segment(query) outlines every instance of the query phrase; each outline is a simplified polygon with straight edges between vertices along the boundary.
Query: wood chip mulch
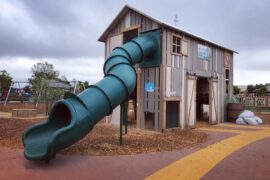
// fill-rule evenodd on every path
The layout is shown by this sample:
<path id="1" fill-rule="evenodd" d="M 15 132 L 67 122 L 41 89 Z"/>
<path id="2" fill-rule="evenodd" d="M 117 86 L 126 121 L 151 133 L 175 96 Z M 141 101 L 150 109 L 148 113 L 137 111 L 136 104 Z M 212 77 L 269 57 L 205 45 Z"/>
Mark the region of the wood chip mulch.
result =
<path id="1" fill-rule="evenodd" d="M 170 151 L 175 150 L 180 150 L 186 147 L 194 146 L 202 143 L 207 140 L 207 136 L 205 133 L 192 130 L 182 130 L 178 128 L 167 130 L 163 133 L 159 133 L 147 130 L 138 129 L 132 128 L 128 129 L 128 134 L 123 136 L 123 144 L 121 147 L 119 144 L 119 128 L 112 125 L 104 124 L 98 124 L 86 137 L 77 143 L 61 152 L 61 153 L 71 155 L 71 154 L 88 155 L 123 155 L 138 154 L 154 152 Z"/>
<path id="2" fill-rule="evenodd" d="M 22 120 L 7 118 L 0 118 L 0 146 L 11 147 L 9 148 L 16 149 L 21 149 L 23 148 L 22 141 L 22 135 L 25 129 L 33 124 L 35 122 L 31 121 Z"/>
<path id="3" fill-rule="evenodd" d="M 147 130 L 144 130 L 133 128 L 128 129 L 128 134 L 123 136 L 123 144 L 121 147 L 119 144 L 119 127 L 111 125 L 105 124 L 97 124 L 95 128 L 85 137 L 81 140 L 70 147 L 60 152 L 61 154 L 72 155 L 118 155 L 137 154 L 153 152 L 159 152 L 166 151 L 179 150 L 184 148 L 194 146 L 202 143 L 207 140 L 207 136 L 205 133 L 192 130 L 182 130 L 178 128 L 167 130 L 163 133 L 159 133 Z M 23 147 L 21 139 L 22 134 L 25 129 L 30 126 L 34 123 L 34 121 L 22 120 L 15 120 L 4 118 L 0 118 L 0 146 L 8 147 L 14 149 L 22 149 Z"/>

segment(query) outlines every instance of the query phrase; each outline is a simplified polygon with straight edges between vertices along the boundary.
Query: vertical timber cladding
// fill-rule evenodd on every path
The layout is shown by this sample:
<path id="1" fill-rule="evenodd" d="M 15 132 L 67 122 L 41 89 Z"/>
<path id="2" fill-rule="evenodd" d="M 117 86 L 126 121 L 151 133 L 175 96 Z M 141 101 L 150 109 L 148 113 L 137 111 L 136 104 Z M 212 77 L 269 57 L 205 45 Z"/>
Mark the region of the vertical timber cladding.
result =
<path id="1" fill-rule="evenodd" d="M 217 48 L 214 48 L 213 55 L 213 62 L 214 60 L 213 70 L 218 79 L 218 117 L 218 121 L 220 122 L 224 122 L 224 117 L 226 113 L 226 105 L 225 84 L 225 79 L 224 60 L 224 52 L 221 50 Z"/>
<path id="2" fill-rule="evenodd" d="M 183 129 L 187 125 L 186 121 L 189 121 L 189 125 L 192 125 L 192 120 L 188 120 L 186 112 L 188 112 L 188 95 L 191 84 L 195 84 L 187 77 L 204 77 L 209 79 L 213 79 L 217 80 L 217 83 L 213 82 L 215 91 L 219 92 L 212 95 L 216 97 L 217 105 L 217 113 L 215 119 L 224 123 L 226 112 L 226 103 L 231 99 L 233 88 L 233 51 L 220 46 L 186 32 L 179 30 L 152 18 L 132 8 L 127 7 L 117 17 L 109 27 L 110 27 L 103 35 L 103 42 L 105 37 L 107 38 L 105 46 L 105 56 L 109 55 L 111 48 L 120 42 L 119 37 L 125 32 L 133 29 L 137 29 L 139 33 L 156 29 L 162 28 L 162 62 L 160 67 L 152 68 L 155 66 L 147 66 L 147 68 L 137 68 L 140 66 L 135 66 L 137 73 L 137 86 L 137 92 L 139 92 L 137 96 L 137 109 L 137 126 L 144 128 L 145 122 L 144 112 L 150 112 L 154 113 L 155 125 L 154 129 L 159 131 L 166 128 L 166 103 L 172 101 L 179 101 L 179 124 Z M 228 95 L 226 95 L 226 88 L 224 59 L 227 53 L 229 56 L 230 64 L 229 68 L 230 70 L 229 74 L 230 78 Z M 198 57 L 198 49 L 205 49 L 209 49 L 210 58 L 205 59 L 203 60 Z M 154 83 L 155 89 L 158 91 L 150 92 L 145 92 L 145 84 L 146 82 Z M 173 35 L 177 35 L 181 40 L 181 52 L 178 51 L 178 43 L 173 42 Z M 177 48 L 176 53 L 173 49 Z M 186 51 L 182 51 L 185 47 Z"/>
<path id="3" fill-rule="evenodd" d="M 196 95 L 197 77 L 195 76 L 187 76 L 187 86 L 186 104 L 186 118 L 188 127 L 192 127 L 191 128 L 195 127 L 196 119 Z"/>
<path id="4" fill-rule="evenodd" d="M 161 128 L 158 122 L 159 120 L 159 68 L 146 68 L 142 70 L 137 70 L 137 76 L 139 76 L 141 80 L 139 90 L 140 88 L 140 92 L 137 98 L 141 100 L 137 102 L 137 111 L 140 111 L 137 114 L 137 126 L 143 128 L 144 128 L 144 124 L 145 120 L 144 113 L 146 111 L 154 113 L 155 129 L 156 131 L 161 130 Z M 159 25 L 155 22 L 144 16 L 130 9 L 126 14 L 114 27 L 111 31 L 107 39 L 106 44 L 105 56 L 108 56 L 113 49 L 117 46 L 121 46 L 123 43 L 123 33 L 129 30 L 138 28 L 139 33 L 150 30 L 159 28 Z M 144 89 L 145 82 L 152 81 L 155 83 L 156 91 L 153 93 L 146 93 Z M 118 106 L 113 112 L 112 116 L 107 118 L 112 122 L 112 120 L 117 119 L 119 113 L 119 120 L 120 118 L 120 109 Z M 136 68 L 139 66 L 135 66 Z"/>
<path id="5" fill-rule="evenodd" d="M 187 58 L 187 71 L 189 74 L 207 77 L 211 77 L 212 73 L 213 66 L 212 62 L 213 58 L 213 48 L 210 46 L 209 46 L 202 42 L 200 42 L 192 38 L 190 38 L 189 49 L 189 55 Z M 205 59 L 199 58 L 199 53 L 200 49 L 205 50 L 209 50 L 209 57 Z"/>
<path id="6" fill-rule="evenodd" d="M 137 126 L 143 128 L 145 128 L 145 112 L 149 112 L 154 114 L 153 118 L 154 124 L 154 130 L 157 131 L 161 131 L 162 128 L 160 124 L 160 109 L 160 68 L 158 67 L 155 67 L 151 68 L 142 68 L 138 74 L 140 78 L 140 86 L 138 86 L 140 93 L 136 95 L 138 95 L 137 99 L 141 99 L 140 100 L 137 104 L 137 111 L 141 111 L 137 113 Z M 139 32 L 143 32 L 159 28 L 159 25 L 148 18 L 134 11 L 130 10 L 127 14 L 125 20 L 130 27 L 137 27 L 139 28 Z M 146 84 L 147 83 L 154 84 L 154 91 L 152 92 L 146 92 L 145 88 Z M 128 28 L 128 26 L 125 27 Z"/>
<path id="7" fill-rule="evenodd" d="M 217 99 L 216 97 L 217 105 L 217 121 L 218 123 L 223 122 L 223 109 L 222 111 L 223 105 L 223 82 L 222 77 L 223 79 L 222 70 L 222 65 L 221 67 L 222 61 L 223 61 L 221 55 L 220 57 L 220 53 L 221 51 L 214 47 L 213 46 L 212 55 L 212 68 L 213 76 L 217 78 L 217 95 L 216 93 Z"/>
<path id="8" fill-rule="evenodd" d="M 146 68 L 142 69 L 142 89 L 141 87 L 143 98 L 143 114 L 147 112 L 153 113 L 154 115 L 154 127 L 155 131 L 160 131 L 161 129 L 159 121 L 159 112 L 160 92 L 160 68 L 158 67 L 154 68 Z M 148 85 L 146 84 L 150 84 L 154 86 L 154 90 L 152 91 L 148 91 L 146 86 Z M 142 122 L 143 125 L 146 122 Z"/>
<path id="9" fill-rule="evenodd" d="M 167 128 L 176 127 L 180 126 L 181 122 L 180 114 L 181 110 L 182 78 L 183 62 L 183 57 L 181 53 L 174 53 L 172 48 L 173 42 L 174 37 L 180 38 L 182 42 L 182 37 L 178 34 L 177 34 L 169 30 L 167 28 L 163 34 L 163 61 L 162 65 L 164 66 L 164 72 L 162 75 L 164 79 L 164 91 L 163 95 L 164 102 L 160 105 L 164 106 L 163 109 L 164 115 L 162 116 L 163 120 L 163 128 Z"/>
<path id="10" fill-rule="evenodd" d="M 109 36 L 107 39 L 106 43 L 105 58 L 110 54 L 115 47 L 117 47 L 122 46 L 123 42 L 123 36 L 122 34 L 118 34 L 118 35 Z M 106 117 L 106 122 L 118 125 L 120 124 L 120 105 L 113 110 L 113 111 L 111 115 Z"/>
<path id="11" fill-rule="evenodd" d="M 220 112 L 223 112 L 222 108 L 222 98 L 223 92 L 222 93 L 223 84 L 222 86 L 223 80 L 223 69 L 224 71 L 223 62 L 223 51 L 215 47 L 209 45 L 194 38 L 190 38 L 189 50 L 189 55 L 187 58 L 187 71 L 190 75 L 198 77 L 204 77 L 209 79 L 209 103 L 210 107 L 209 112 L 210 123 L 214 124 L 220 121 L 220 117 L 222 116 Z M 193 93 L 192 87 L 194 86 L 196 87 L 195 83 L 190 76 L 187 79 L 187 96 L 186 109 L 187 113 L 186 117 L 188 126 L 195 126 L 196 116 L 189 112 L 196 112 L 196 100 L 192 98 L 195 97 L 191 94 Z M 192 104 L 195 103 L 195 106 Z"/>
<path id="12" fill-rule="evenodd" d="M 227 116 L 227 111 L 226 104 L 230 102 L 232 98 L 233 92 L 233 54 L 230 53 L 225 51 L 222 51 L 223 58 L 222 59 L 223 65 L 222 63 L 223 72 L 224 76 L 223 74 L 224 92 L 224 107 L 223 109 L 224 113 L 223 118 L 224 116 L 223 123 L 226 118 L 227 120 L 226 114 Z M 227 76 L 226 78 L 226 70 L 229 70 L 228 78 Z M 227 85 L 226 80 L 227 78 L 229 79 L 229 83 Z M 227 92 L 226 88 L 227 89 L 228 87 L 228 92 Z"/>
<path id="13" fill-rule="evenodd" d="M 218 122 L 218 116 L 219 118 L 218 113 L 219 115 L 218 110 L 219 112 L 218 107 L 219 107 L 218 104 L 219 104 L 218 97 L 218 79 L 211 79 L 209 83 L 210 88 L 208 89 L 210 90 L 209 95 L 209 103 L 210 107 L 209 114 L 209 118 L 210 124 L 217 124 Z"/>

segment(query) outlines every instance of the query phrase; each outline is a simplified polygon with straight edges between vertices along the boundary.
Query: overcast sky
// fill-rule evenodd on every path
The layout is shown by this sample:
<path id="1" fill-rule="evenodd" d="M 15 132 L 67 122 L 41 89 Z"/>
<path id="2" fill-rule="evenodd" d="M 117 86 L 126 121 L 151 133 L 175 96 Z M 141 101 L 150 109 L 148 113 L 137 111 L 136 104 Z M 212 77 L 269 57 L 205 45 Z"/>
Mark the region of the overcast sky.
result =
<path id="1" fill-rule="evenodd" d="M 5 68 L 15 81 L 26 81 L 31 75 L 30 69 L 35 63 L 45 61 L 52 63 L 61 75 L 65 75 L 68 79 L 87 80 L 91 82 L 96 82 L 103 77 L 102 68 L 104 57 L 104 44 L 97 41 L 98 38 L 124 5 L 128 4 L 161 20 L 173 24 L 174 15 L 178 15 L 179 21 L 178 26 L 183 29 L 196 34 L 232 49 L 236 50 L 241 54 L 235 55 L 234 73 L 234 84 L 242 84 L 240 85 L 270 82 L 270 9 L 270 0 L 206 0 L 202 1 L 194 0 L 146 0 L 142 1 L 106 0 L 81 0 L 77 1 L 65 0 L 0 0 L 0 70 Z"/>

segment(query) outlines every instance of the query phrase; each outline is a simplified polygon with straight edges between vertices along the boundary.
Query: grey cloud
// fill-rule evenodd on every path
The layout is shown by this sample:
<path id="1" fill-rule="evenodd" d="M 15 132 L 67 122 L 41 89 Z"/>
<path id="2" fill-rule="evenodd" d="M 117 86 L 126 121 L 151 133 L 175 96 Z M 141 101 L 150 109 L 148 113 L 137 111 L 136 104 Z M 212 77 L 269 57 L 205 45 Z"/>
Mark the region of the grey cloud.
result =
<path id="1" fill-rule="evenodd" d="M 13 78 L 13 80 L 17 81 L 21 81 L 26 82 L 32 75 L 31 71 L 31 67 L 38 62 L 41 62 L 45 61 L 54 65 L 55 70 L 60 71 L 60 76 L 64 75 L 70 80 L 74 79 L 78 80 L 83 81 L 87 80 L 94 83 L 100 80 L 103 76 L 102 66 L 104 62 L 102 56 L 94 59 L 88 58 L 81 58 L 71 59 L 63 58 L 65 59 L 58 58 L 60 59 L 48 58 L 34 59 L 24 58 L 20 58 L 2 57 L 0 60 L 1 64 L 0 69 L 4 67 Z"/>
<path id="2" fill-rule="evenodd" d="M 0 0 L 3 2 L 8 3 L 12 6 L 19 9 L 21 13 L 14 12 L 9 16 L 5 16 L 0 9 L 0 61 L 3 61 L 5 56 L 14 57 L 19 57 L 23 56 L 32 59 L 48 58 L 65 60 L 68 66 L 70 62 L 66 59 L 88 58 L 93 61 L 98 57 L 103 57 L 104 48 L 103 43 L 97 42 L 98 38 L 125 4 L 129 4 L 134 7 L 159 19 L 172 24 L 175 15 L 179 15 L 179 27 L 225 46 L 239 51 L 241 55 L 236 55 L 235 69 L 242 69 L 249 70 L 255 68 L 262 71 L 270 69 L 269 60 L 264 57 L 270 54 L 261 55 L 261 52 L 270 49 L 270 23 L 269 19 L 270 15 L 270 5 L 269 0 L 262 0 L 258 1 L 250 0 L 206 0 L 202 1 L 192 0 L 161 0 L 157 1 L 153 0 L 146 1 L 140 0 L 135 1 L 121 0 L 116 1 L 108 0 L 82 0 L 78 1 L 68 0 L 60 0 L 56 1 L 50 0 L 27 0 L 23 1 L 15 0 L 11 1 L 7 0 Z"/>
<path id="3" fill-rule="evenodd" d="M 71 2 L 77 2 L 75 1 L 64 0 L 54 1 L 34 0 L 24 0 L 24 4 L 27 10 L 31 15 L 32 18 L 37 22 L 41 22 L 41 24 L 44 24 L 58 26 L 64 26 L 75 25 L 78 20 L 79 22 L 79 18 L 77 15 L 74 11 L 74 6 L 75 8 L 76 4 Z"/>
<path id="4" fill-rule="evenodd" d="M 25 1 L 14 1 L 11 5 L 20 7 L 22 11 L 25 11 L 25 16 L 28 15 L 31 23 L 27 22 L 16 25 L 10 23 L 10 19 L 5 19 L 0 16 L 0 29 L 1 27 L 0 40 L 0 56 L 52 57 L 95 57 L 103 55 L 103 48 L 102 44 L 97 42 L 98 38 L 125 3 L 130 3 L 134 6 L 143 11 L 149 12 L 158 18 L 172 23 L 175 14 L 179 14 L 179 26 L 203 37 L 229 47 L 240 51 L 254 49 L 269 48 L 270 24 L 268 17 L 270 17 L 270 4 L 266 0 L 256 1 L 248 0 L 232 1 L 208 0 L 200 2 L 194 0 L 174 1 L 147 1 L 133 1 L 131 2 L 122 0 L 118 1 L 81 1 L 61 0 L 59 1 L 27 0 Z M 37 28 L 32 32 L 31 36 L 25 36 L 24 32 L 30 30 L 33 24 Z M 25 19 L 15 14 L 12 20 L 21 21 L 25 21 Z"/>
<path id="5" fill-rule="evenodd" d="M 91 20 L 92 14 L 88 14 L 74 9 L 72 4 L 65 6 L 67 3 L 55 1 L 41 1 L 38 3 L 28 1 L 20 7 L 22 11 L 25 11 L 24 16 L 29 16 L 27 22 L 26 18 L 21 16 L 21 14 L 13 14 L 12 18 L 0 17 L 0 27 L 1 31 L 0 36 L 0 56 L 13 56 L 42 57 L 99 57 L 103 52 L 103 45 L 97 42 L 98 36 L 102 33 L 102 28 L 97 24 L 93 24 Z M 34 29 L 30 28 L 35 25 Z"/>

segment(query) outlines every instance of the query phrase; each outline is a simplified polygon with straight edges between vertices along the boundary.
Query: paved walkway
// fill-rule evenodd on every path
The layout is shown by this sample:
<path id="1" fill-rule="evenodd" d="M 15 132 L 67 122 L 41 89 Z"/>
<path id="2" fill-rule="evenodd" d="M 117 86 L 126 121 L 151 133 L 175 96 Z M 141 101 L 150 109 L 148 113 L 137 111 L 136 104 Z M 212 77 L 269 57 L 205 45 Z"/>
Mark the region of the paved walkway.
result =
<path id="1" fill-rule="evenodd" d="M 219 125 L 212 128 L 202 128 L 199 130 L 206 131 L 223 132 L 234 133 L 238 133 L 234 136 L 211 145 L 183 158 L 182 158 L 171 164 L 165 167 L 153 174 L 146 178 L 147 180 L 156 179 L 199 179 L 203 177 L 212 169 L 225 158 L 229 156 L 234 152 L 250 144 L 268 137 L 270 137 L 270 127 L 257 127 L 243 126 L 223 124 L 224 125 Z M 220 167 L 218 174 L 214 172 L 207 177 L 218 177 L 222 174 L 223 179 L 231 177 L 224 173 Z M 264 174 L 259 173 L 262 177 L 266 177 L 270 178 L 270 166 L 266 168 L 268 169 L 268 173 Z M 244 174 L 240 174 L 234 173 L 241 177 L 247 177 L 251 178 L 255 176 L 247 176 Z M 242 158 L 243 163 L 248 155 L 248 154 L 243 154 Z M 254 147 L 258 147 L 259 151 L 265 147 L 257 145 Z M 232 168 L 233 169 L 239 168 L 236 162 Z M 267 154 L 262 154 L 253 154 L 256 156 L 264 156 Z M 259 167 L 263 167 L 266 165 L 259 163 Z M 269 143 L 270 138 L 267 138 L 268 142 Z M 244 168 L 242 172 L 246 172 Z M 268 164 L 269 165 L 270 160 L 269 159 Z M 228 162 L 226 165 L 229 166 Z M 252 153 L 252 148 L 250 150 Z"/>
<path id="2" fill-rule="evenodd" d="M 149 179 L 183 179 L 196 179 L 200 178 L 207 179 L 234 179 L 239 179 L 255 178 L 257 177 L 270 179 L 270 137 L 270 127 L 250 127 L 223 125 L 219 125 L 212 128 L 200 129 L 209 135 L 209 141 L 202 145 L 191 148 L 187 148 L 181 151 L 146 154 L 142 155 L 112 156 L 64 156 L 60 155 L 48 164 L 27 161 L 23 157 L 22 150 L 11 150 L 6 148 L 0 147 L 0 179 L 88 179 L 142 179 L 146 177 Z"/>

